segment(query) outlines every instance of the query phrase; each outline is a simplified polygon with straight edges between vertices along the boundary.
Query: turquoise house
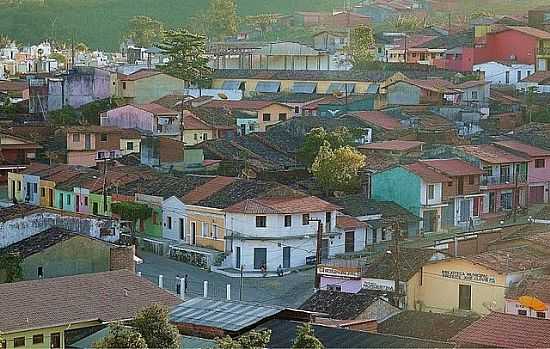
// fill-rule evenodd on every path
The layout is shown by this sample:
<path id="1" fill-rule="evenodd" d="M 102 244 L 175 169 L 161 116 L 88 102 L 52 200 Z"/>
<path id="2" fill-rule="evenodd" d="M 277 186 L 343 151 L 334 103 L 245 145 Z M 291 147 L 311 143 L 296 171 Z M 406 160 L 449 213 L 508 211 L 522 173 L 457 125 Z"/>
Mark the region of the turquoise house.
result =
<path id="1" fill-rule="evenodd" d="M 410 165 L 397 166 L 377 173 L 372 176 L 372 198 L 376 200 L 387 201 L 393 201 L 406 209 L 413 214 L 421 217 L 422 221 L 420 225 L 421 232 L 427 233 L 440 231 L 441 225 L 442 209 L 449 205 L 443 202 L 443 186 L 452 181 L 451 179 L 435 171 L 422 163 L 418 162 Z"/>
<path id="2" fill-rule="evenodd" d="M 76 196 L 72 188 L 71 189 L 63 190 L 56 188 L 54 190 L 54 207 L 61 210 L 69 212 L 76 212 Z"/>

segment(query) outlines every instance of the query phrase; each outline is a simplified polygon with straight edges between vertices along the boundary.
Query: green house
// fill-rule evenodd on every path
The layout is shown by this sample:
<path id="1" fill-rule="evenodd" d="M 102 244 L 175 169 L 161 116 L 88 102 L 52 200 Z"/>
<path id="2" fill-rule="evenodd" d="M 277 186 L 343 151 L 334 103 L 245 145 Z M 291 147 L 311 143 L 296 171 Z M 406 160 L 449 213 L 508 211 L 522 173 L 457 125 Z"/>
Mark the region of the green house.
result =
<path id="1" fill-rule="evenodd" d="M 100 193 L 89 193 L 89 200 L 90 214 L 104 216 L 112 216 L 111 207 L 112 199 L 110 195 L 105 196 L 106 202 L 104 199 L 104 195 Z"/>

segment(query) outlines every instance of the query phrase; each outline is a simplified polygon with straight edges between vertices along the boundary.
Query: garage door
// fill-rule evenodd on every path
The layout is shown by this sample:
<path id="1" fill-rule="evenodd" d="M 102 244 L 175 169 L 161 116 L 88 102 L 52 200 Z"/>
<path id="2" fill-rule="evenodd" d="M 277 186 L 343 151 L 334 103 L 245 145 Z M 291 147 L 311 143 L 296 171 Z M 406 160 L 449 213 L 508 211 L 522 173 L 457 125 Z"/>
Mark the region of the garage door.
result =
<path id="1" fill-rule="evenodd" d="M 534 187 L 530 187 L 529 190 L 529 202 L 532 203 L 543 203 L 544 201 L 544 186 L 538 186 Z"/>

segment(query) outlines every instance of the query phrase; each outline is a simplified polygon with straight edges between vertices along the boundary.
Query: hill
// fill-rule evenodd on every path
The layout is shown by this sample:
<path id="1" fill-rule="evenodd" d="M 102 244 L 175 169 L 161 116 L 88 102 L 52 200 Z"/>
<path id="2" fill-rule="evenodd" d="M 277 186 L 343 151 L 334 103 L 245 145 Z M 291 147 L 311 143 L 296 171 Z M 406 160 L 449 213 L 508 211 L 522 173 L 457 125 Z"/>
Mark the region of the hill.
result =
<path id="1" fill-rule="evenodd" d="M 92 48 L 116 49 L 120 43 L 121 33 L 125 31 L 129 18 L 138 15 L 144 15 L 156 18 L 171 26 L 185 24 L 193 16 L 206 8 L 208 0 L 0 0 L 0 34 L 4 34 L 23 43 L 34 43 L 40 40 L 51 37 L 59 39 L 68 40 L 74 35 L 77 41 L 82 41 Z M 237 0 L 239 15 L 250 15 L 269 12 L 288 13 L 303 10 L 311 11 L 326 10 L 343 4 L 343 0 Z"/>

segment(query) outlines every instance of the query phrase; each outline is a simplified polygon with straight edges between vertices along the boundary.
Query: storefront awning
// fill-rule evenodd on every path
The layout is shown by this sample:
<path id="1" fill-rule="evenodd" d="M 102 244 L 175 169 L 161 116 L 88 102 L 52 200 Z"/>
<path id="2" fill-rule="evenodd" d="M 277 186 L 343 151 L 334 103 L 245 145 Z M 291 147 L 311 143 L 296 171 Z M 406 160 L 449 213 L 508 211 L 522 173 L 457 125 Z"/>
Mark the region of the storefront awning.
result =
<path id="1" fill-rule="evenodd" d="M 261 93 L 276 93 L 280 91 L 280 87 L 281 83 L 280 82 L 272 81 L 259 81 L 256 86 L 256 90 L 254 91 Z"/>

